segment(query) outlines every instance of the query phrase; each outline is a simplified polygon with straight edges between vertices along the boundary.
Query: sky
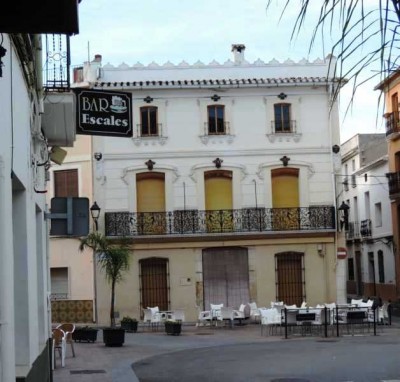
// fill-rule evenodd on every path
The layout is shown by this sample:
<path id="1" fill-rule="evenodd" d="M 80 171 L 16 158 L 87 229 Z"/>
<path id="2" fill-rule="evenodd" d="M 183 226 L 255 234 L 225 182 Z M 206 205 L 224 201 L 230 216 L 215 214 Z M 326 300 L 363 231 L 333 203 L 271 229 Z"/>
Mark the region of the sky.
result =
<path id="1" fill-rule="evenodd" d="M 161 65 L 168 61 L 178 65 L 183 60 L 191 64 L 199 60 L 206 64 L 214 60 L 222 63 L 232 58 L 231 45 L 235 43 L 246 45 L 245 56 L 246 60 L 252 63 L 258 59 L 268 62 L 273 59 L 282 62 L 289 58 L 296 62 L 304 58 L 312 61 L 329 55 L 333 39 L 325 36 L 324 44 L 320 37 L 309 54 L 310 37 L 315 24 L 312 17 L 317 14 L 318 8 L 312 9 L 311 17 L 301 32 L 295 39 L 291 39 L 292 29 L 299 11 L 298 7 L 288 8 L 281 19 L 283 0 L 273 1 L 267 13 L 266 6 L 267 0 L 121 0 L 82 0 L 79 5 L 79 34 L 71 37 L 71 65 L 79 65 L 98 54 L 102 55 L 103 64 L 110 63 L 117 66 L 122 63 L 133 65 L 138 62 L 147 65 L 154 61 Z M 341 143 L 358 133 L 385 133 L 381 117 L 382 111 L 378 109 L 378 92 L 373 90 L 378 80 L 367 83 L 358 90 L 351 110 L 345 115 L 350 100 L 351 86 L 345 86 L 341 92 L 340 107 Z M 368 0 L 367 3 L 376 3 L 376 0 Z M 318 5 L 322 2 L 313 0 Z"/>

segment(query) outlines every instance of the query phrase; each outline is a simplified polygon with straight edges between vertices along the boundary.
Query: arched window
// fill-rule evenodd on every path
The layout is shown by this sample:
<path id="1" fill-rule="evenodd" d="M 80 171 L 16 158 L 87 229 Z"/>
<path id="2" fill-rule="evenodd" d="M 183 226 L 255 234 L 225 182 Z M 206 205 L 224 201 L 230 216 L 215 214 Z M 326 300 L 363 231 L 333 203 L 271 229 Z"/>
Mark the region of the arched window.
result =
<path id="1" fill-rule="evenodd" d="M 208 232 L 229 232 L 233 230 L 233 214 L 232 210 L 233 206 L 232 179 L 232 171 L 217 170 L 215 171 L 209 171 L 205 172 L 205 192 L 206 224 Z"/>
<path id="2" fill-rule="evenodd" d="M 146 106 L 140 108 L 140 116 L 141 120 L 140 129 L 140 135 L 145 137 L 146 136 L 156 136 L 160 135 L 159 128 L 157 112 L 158 111 L 157 107 L 153 106 Z"/>
<path id="3" fill-rule="evenodd" d="M 292 122 L 291 117 L 291 104 L 287 103 L 278 103 L 274 105 L 274 121 L 275 133 L 286 133 L 295 132 L 293 120 Z"/>
<path id="4" fill-rule="evenodd" d="M 147 172 L 145 173 L 140 173 L 136 175 L 137 199 L 137 212 L 165 212 L 165 174 L 157 172 Z"/>
<path id="5" fill-rule="evenodd" d="M 272 194 L 273 208 L 284 208 L 299 207 L 299 170 L 294 168 L 279 168 L 271 171 L 272 179 Z"/>
<path id="6" fill-rule="evenodd" d="M 208 134 L 211 135 L 227 134 L 227 124 L 225 121 L 225 109 L 224 105 L 210 105 L 207 107 L 208 125 Z"/>

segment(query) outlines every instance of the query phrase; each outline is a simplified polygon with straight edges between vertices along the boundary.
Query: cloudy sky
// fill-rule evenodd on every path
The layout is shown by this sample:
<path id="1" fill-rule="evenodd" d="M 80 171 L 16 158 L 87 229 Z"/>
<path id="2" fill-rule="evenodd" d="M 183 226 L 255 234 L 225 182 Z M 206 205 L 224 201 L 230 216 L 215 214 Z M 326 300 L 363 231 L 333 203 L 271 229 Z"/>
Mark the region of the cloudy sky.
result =
<path id="1" fill-rule="evenodd" d="M 323 44 L 320 37 L 309 54 L 310 36 L 314 26 L 312 15 L 301 34 L 295 39 L 291 40 L 292 28 L 298 12 L 298 8 L 288 9 L 280 20 L 283 0 L 275 0 L 267 13 L 266 8 L 267 0 L 150 0 L 143 1 L 133 0 L 82 0 L 79 6 L 79 34 L 71 37 L 72 65 L 79 65 L 98 54 L 102 54 L 103 62 L 118 65 L 124 62 L 130 65 L 140 62 L 145 65 L 155 62 L 161 65 L 168 61 L 177 64 L 184 60 L 190 64 L 199 60 L 207 64 L 213 60 L 223 63 L 228 59 L 232 59 L 231 44 L 236 43 L 246 44 L 245 58 L 250 62 L 260 59 L 267 62 L 274 58 L 281 62 L 289 58 L 295 61 L 305 58 L 311 61 L 325 57 L 330 51 L 332 40 L 327 37 Z M 378 92 L 373 90 L 376 81 L 368 83 L 358 91 L 352 110 L 344 118 L 344 112 L 349 103 L 350 86 L 344 88 L 341 97 L 341 138 L 343 142 L 358 133 L 368 133 L 385 132 L 381 119 L 377 120 Z"/>

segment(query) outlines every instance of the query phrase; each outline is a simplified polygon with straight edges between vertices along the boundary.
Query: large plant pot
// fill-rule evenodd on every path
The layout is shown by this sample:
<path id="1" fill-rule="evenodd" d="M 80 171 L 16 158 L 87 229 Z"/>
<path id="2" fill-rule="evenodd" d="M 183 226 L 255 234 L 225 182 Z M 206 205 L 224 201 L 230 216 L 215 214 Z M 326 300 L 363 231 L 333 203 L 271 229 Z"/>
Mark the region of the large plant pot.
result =
<path id="1" fill-rule="evenodd" d="M 136 321 L 132 321 L 134 322 L 121 322 L 121 329 L 123 329 L 127 331 L 130 331 L 136 333 L 137 331 L 138 326 L 138 322 Z"/>
<path id="2" fill-rule="evenodd" d="M 97 339 L 97 335 L 98 329 L 90 328 L 76 328 L 72 334 L 72 339 L 76 342 L 95 342 Z"/>
<path id="3" fill-rule="evenodd" d="M 121 346 L 124 344 L 125 334 L 125 330 L 121 328 L 104 328 L 103 331 L 103 341 L 105 344 L 105 346 L 116 347 Z"/>
<path id="4" fill-rule="evenodd" d="M 179 322 L 165 322 L 165 332 L 170 335 L 180 335 L 181 331 L 181 323 Z"/>

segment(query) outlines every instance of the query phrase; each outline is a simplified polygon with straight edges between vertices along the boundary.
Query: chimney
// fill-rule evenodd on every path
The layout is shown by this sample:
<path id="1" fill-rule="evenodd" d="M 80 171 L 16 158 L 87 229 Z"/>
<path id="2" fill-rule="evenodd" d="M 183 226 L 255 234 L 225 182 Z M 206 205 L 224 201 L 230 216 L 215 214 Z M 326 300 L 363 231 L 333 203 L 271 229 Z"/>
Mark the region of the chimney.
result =
<path id="1" fill-rule="evenodd" d="M 93 59 L 94 62 L 100 62 L 101 64 L 102 59 L 102 55 L 98 54 L 97 53 L 94 57 L 94 61 Z"/>
<path id="2" fill-rule="evenodd" d="M 236 65 L 240 65 L 245 61 L 244 57 L 245 45 L 243 44 L 232 44 L 232 48 L 231 51 L 233 52 L 234 58 L 234 64 Z"/>

